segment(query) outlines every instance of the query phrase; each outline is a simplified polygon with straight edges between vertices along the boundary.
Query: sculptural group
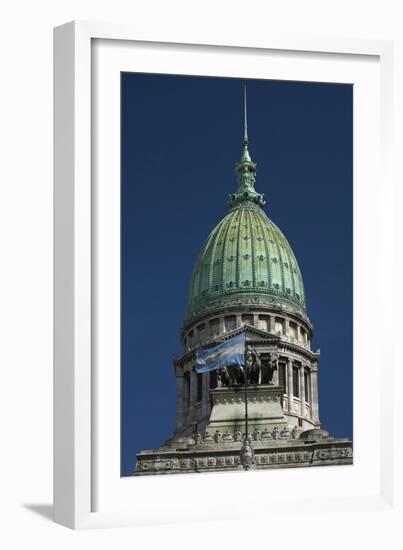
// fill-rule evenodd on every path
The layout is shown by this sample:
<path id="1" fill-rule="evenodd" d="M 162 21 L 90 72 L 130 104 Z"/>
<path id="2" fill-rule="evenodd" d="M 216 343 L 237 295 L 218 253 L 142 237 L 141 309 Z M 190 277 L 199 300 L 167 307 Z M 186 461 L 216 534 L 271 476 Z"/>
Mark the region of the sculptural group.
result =
<path id="1" fill-rule="evenodd" d="M 229 386 L 245 384 L 245 371 L 246 369 L 247 383 L 255 385 L 260 384 L 273 384 L 274 374 L 277 373 L 278 365 L 278 354 L 272 352 L 268 358 L 262 359 L 256 349 L 249 344 L 246 348 L 245 359 L 245 366 L 236 365 L 220 367 L 217 371 L 217 379 L 220 386 Z"/>

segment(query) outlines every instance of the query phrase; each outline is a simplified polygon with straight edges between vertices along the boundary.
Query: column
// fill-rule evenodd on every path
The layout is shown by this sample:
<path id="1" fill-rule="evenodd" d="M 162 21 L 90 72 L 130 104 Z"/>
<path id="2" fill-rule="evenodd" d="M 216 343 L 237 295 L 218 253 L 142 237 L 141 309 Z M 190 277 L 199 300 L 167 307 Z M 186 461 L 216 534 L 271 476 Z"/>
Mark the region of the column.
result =
<path id="1" fill-rule="evenodd" d="M 270 333 L 275 334 L 275 316 L 270 316 Z"/>
<path id="2" fill-rule="evenodd" d="M 297 338 L 299 342 L 303 342 L 303 340 L 301 331 L 301 327 L 298 323 L 297 325 Z"/>
<path id="3" fill-rule="evenodd" d="M 195 421 L 196 419 L 196 413 L 195 406 L 196 402 L 197 384 L 197 374 L 192 368 L 190 378 L 190 407 L 191 411 L 190 416 L 191 420 Z"/>
<path id="4" fill-rule="evenodd" d="M 288 410 L 289 412 L 293 412 L 293 371 L 292 373 L 293 362 L 292 360 L 288 358 L 287 361 L 287 384 L 288 406 Z"/>
<path id="5" fill-rule="evenodd" d="M 241 326 L 242 321 L 241 318 L 241 314 L 237 314 L 236 317 L 236 328 L 242 327 Z"/>
<path id="6" fill-rule="evenodd" d="M 259 320 L 258 317 L 259 317 L 257 313 L 254 313 L 253 316 L 253 326 L 257 328 L 260 328 L 259 324 Z"/>
<path id="7" fill-rule="evenodd" d="M 290 332 L 289 319 L 287 318 L 285 319 L 284 330 L 285 336 L 286 338 L 290 338 Z"/>
<path id="8" fill-rule="evenodd" d="M 220 317 L 219 320 L 219 334 L 221 335 L 225 332 L 224 317 Z"/>
<path id="9" fill-rule="evenodd" d="M 183 416 L 184 414 L 184 379 L 182 370 L 177 367 L 176 370 L 176 432 L 180 433 L 183 428 L 183 424 L 184 420 Z"/>
<path id="10" fill-rule="evenodd" d="M 299 374 L 300 390 L 301 410 L 301 416 L 305 417 L 305 383 L 304 374 L 305 366 L 306 365 L 302 364 L 299 369 Z"/>
<path id="11" fill-rule="evenodd" d="M 320 425 L 319 416 L 318 390 L 318 367 L 317 363 L 311 367 L 311 373 L 311 409 L 312 421 L 319 426 Z"/>
<path id="12" fill-rule="evenodd" d="M 209 410 L 208 412 L 209 398 L 210 400 L 209 393 L 209 382 L 210 372 L 209 374 L 208 372 L 203 374 L 203 387 L 202 408 L 202 416 L 204 417 L 208 416 Z"/>

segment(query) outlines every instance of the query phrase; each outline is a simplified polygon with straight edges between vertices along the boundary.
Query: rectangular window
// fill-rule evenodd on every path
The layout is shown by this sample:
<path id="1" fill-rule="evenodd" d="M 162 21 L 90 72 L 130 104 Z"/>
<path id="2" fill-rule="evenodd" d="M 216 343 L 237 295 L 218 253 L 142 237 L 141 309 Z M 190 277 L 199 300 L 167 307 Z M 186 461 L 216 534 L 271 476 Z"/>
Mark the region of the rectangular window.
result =
<path id="1" fill-rule="evenodd" d="M 225 331 L 228 332 L 234 330 L 236 327 L 236 317 L 234 316 L 228 316 L 224 318 L 225 327 Z"/>
<path id="2" fill-rule="evenodd" d="M 293 393 L 294 397 L 300 397 L 299 384 L 299 368 L 295 366 L 294 365 L 292 369 L 293 377 Z"/>
<path id="3" fill-rule="evenodd" d="M 294 323 L 290 322 L 289 325 L 289 334 L 291 338 L 296 338 L 297 336 L 297 325 Z"/>
<path id="4" fill-rule="evenodd" d="M 212 319 L 214 320 L 210 321 L 210 335 L 215 336 L 219 334 L 219 319 Z"/>
<path id="5" fill-rule="evenodd" d="M 305 401 L 310 404 L 311 402 L 311 396 L 310 377 L 310 373 L 308 369 L 305 369 L 304 372 L 304 376 L 305 396 Z"/>
<path id="6" fill-rule="evenodd" d="M 284 331 L 284 320 L 280 318 L 275 318 L 275 333 L 279 335 L 283 335 Z"/>
<path id="7" fill-rule="evenodd" d="M 259 318 L 259 328 L 265 331 L 269 332 L 270 330 L 270 317 L 265 315 L 260 315 Z"/>
<path id="8" fill-rule="evenodd" d="M 247 324 L 253 326 L 253 317 L 254 316 L 245 314 L 246 315 L 242 315 L 241 320 L 242 318 L 242 325 L 246 325 Z"/>
<path id="9" fill-rule="evenodd" d="M 202 401 L 203 389 L 203 375 L 199 373 L 197 373 L 197 396 L 196 401 L 198 402 Z"/>
<path id="10" fill-rule="evenodd" d="M 190 407 L 190 374 L 191 373 L 187 372 L 184 375 L 184 397 L 185 407 L 188 408 Z"/>
<path id="11" fill-rule="evenodd" d="M 286 393 L 286 384 L 285 369 L 285 365 L 283 364 L 279 364 L 278 368 L 279 370 L 279 386 L 282 386 L 283 388 L 283 393 Z"/>

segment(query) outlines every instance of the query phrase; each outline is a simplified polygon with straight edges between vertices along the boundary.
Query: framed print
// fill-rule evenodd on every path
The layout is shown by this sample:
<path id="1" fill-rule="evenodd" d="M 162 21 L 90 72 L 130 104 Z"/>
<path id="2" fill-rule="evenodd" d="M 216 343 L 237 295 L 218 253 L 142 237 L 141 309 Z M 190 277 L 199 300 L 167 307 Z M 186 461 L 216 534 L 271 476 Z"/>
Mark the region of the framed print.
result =
<path id="1" fill-rule="evenodd" d="M 121 195 L 121 420 L 122 476 L 269 469 L 352 464 L 352 130 L 352 84 L 316 83 L 223 78 L 127 73 L 121 75 L 121 146 L 122 150 Z M 320 351 L 312 343 L 312 318 L 316 320 L 316 342 L 320 341 L 322 323 L 330 344 L 325 368 L 319 369 Z M 233 136 L 238 136 L 238 158 L 231 188 L 226 168 L 234 166 L 235 155 L 230 153 Z M 175 338 L 183 344 L 175 347 L 174 376 L 169 368 L 159 370 L 155 365 L 171 363 L 172 352 L 168 352 Z M 319 418 L 319 370 L 324 407 Z M 331 346 L 331 333 L 345 344 Z M 165 181 L 158 193 L 155 198 L 155 182 Z M 206 226 L 211 235 L 199 238 Z M 329 202 L 329 188 L 336 190 Z M 144 368 L 132 367 L 138 361 Z M 159 350 L 153 349 L 157 337 Z"/>
<path id="2" fill-rule="evenodd" d="M 390 277 L 382 267 L 387 245 L 382 238 L 387 192 L 392 185 L 387 149 L 390 145 L 392 50 L 389 42 L 277 36 L 254 42 L 208 40 L 201 44 L 141 36 L 126 26 L 72 22 L 55 30 L 55 521 L 76 528 L 264 517 L 268 514 L 297 514 L 306 500 L 313 515 L 326 503 L 327 511 L 379 510 L 392 505 L 391 426 L 386 420 L 394 408 L 384 380 L 392 380 L 393 357 L 385 359 L 376 312 L 390 308 L 383 291 Z"/>

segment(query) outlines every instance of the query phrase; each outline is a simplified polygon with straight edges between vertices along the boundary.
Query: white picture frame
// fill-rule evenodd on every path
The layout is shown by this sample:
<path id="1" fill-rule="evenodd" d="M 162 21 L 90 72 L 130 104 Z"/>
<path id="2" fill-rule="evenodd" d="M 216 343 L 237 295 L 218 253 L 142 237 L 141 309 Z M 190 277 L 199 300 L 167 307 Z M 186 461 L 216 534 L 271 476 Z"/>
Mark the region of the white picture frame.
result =
<path id="1" fill-rule="evenodd" d="M 393 109 L 393 44 L 387 41 L 287 35 L 261 37 L 246 33 L 244 37 L 225 35 L 225 39 L 206 35 L 197 40 L 183 33 L 172 36 L 147 36 L 132 26 L 104 23 L 74 22 L 55 28 L 55 296 L 54 499 L 55 521 L 72 528 L 82 528 L 233 519 L 285 513 L 297 516 L 305 499 L 313 520 L 323 510 L 341 513 L 347 510 L 374 512 L 385 509 L 394 514 L 393 422 L 394 402 L 389 388 L 396 360 L 393 348 L 381 350 L 376 341 L 377 332 L 365 312 L 366 297 L 371 293 L 375 311 L 389 312 L 392 308 L 385 289 L 391 285 L 391 274 L 373 266 L 393 250 L 390 214 L 393 209 L 392 131 Z M 361 99 L 355 104 L 354 178 L 355 218 L 354 372 L 355 460 L 353 467 L 282 471 L 257 473 L 261 490 L 267 483 L 270 491 L 250 490 L 248 478 L 237 474 L 224 474 L 121 479 L 115 463 L 120 452 L 118 403 L 119 369 L 105 369 L 105 356 L 115 365 L 120 322 L 105 324 L 105 318 L 118 319 L 115 296 L 119 284 L 118 226 L 119 196 L 111 182 L 116 181 L 116 168 L 120 150 L 118 140 L 114 138 L 101 166 L 95 152 L 105 151 L 103 138 L 118 135 L 116 75 L 122 70 L 222 75 L 250 77 L 262 74 L 265 55 L 271 59 L 270 77 L 303 80 L 349 81 L 355 84 Z M 233 55 L 256 57 L 248 70 L 230 62 Z M 378 377 L 381 360 L 388 370 L 388 376 Z M 364 231 L 369 231 L 374 246 L 369 250 Z M 213 488 L 220 493 L 220 503 L 211 498 Z M 197 496 L 191 504 L 185 497 L 190 491 Z M 369 261 L 374 269 L 364 277 Z M 105 105 L 111 105 L 106 117 L 98 116 L 105 112 Z M 307 500 L 307 483 L 312 490 Z M 375 111 L 364 124 L 366 114 Z M 108 415 L 103 414 L 108 401 Z"/>

